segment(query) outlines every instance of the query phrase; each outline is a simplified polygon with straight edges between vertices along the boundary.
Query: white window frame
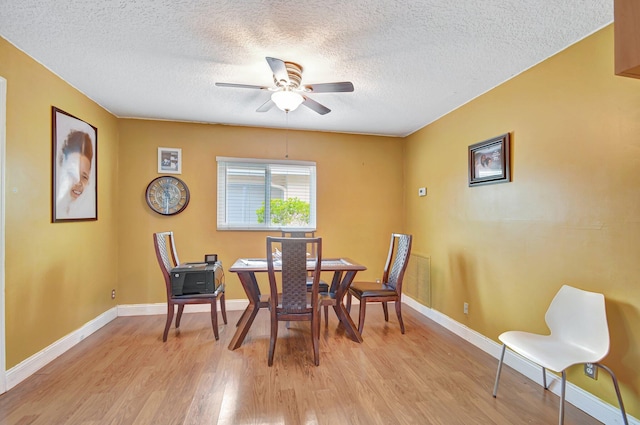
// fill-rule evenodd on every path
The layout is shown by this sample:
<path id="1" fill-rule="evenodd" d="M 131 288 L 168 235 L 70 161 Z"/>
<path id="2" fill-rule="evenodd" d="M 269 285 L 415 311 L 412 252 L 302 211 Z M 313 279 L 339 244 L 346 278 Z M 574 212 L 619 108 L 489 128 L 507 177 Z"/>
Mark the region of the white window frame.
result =
<path id="1" fill-rule="evenodd" d="M 283 230 L 310 231 L 316 231 L 316 163 L 311 161 L 303 161 L 268 159 L 243 158 L 227 157 L 216 157 L 217 167 L 217 230 L 226 230 L 266 231 Z M 310 214 L 308 226 L 302 227 L 284 227 L 279 224 L 271 224 L 269 221 L 269 214 L 268 210 L 270 203 L 269 197 L 271 192 L 270 167 L 278 168 L 287 167 L 298 168 L 303 167 L 308 168 L 310 179 L 309 186 L 309 192 Z M 227 171 L 233 164 L 254 166 L 258 169 L 264 167 L 265 173 L 265 181 L 264 200 L 267 211 L 267 220 L 263 223 L 229 223 L 227 217 L 229 217 L 227 201 L 227 195 L 228 191 L 227 182 Z"/>

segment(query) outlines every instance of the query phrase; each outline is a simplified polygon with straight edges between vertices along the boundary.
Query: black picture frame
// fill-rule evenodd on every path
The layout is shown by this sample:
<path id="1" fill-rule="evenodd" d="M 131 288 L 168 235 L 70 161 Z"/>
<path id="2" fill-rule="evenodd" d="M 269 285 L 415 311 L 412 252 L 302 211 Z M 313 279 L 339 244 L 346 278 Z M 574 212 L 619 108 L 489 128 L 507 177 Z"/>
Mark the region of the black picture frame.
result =
<path id="1" fill-rule="evenodd" d="M 86 122 L 52 105 L 52 223 L 75 221 L 94 221 L 98 219 L 97 173 L 97 128 Z"/>
<path id="2" fill-rule="evenodd" d="M 510 134 L 507 133 L 469 146 L 468 151 L 469 172 L 468 176 L 469 180 L 469 187 L 491 184 L 510 182 L 511 178 L 510 143 Z"/>

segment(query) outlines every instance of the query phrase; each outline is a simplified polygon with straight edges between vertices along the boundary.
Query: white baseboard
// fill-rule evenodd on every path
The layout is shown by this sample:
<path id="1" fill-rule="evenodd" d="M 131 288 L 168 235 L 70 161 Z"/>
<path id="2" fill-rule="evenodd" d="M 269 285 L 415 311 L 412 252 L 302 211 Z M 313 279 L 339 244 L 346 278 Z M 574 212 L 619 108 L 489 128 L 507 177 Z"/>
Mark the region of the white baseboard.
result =
<path id="1" fill-rule="evenodd" d="M 403 294 L 401 301 L 420 313 L 497 359 L 499 358 L 502 348 L 501 344 L 494 341 L 439 312 L 423 305 L 411 298 Z M 570 403 L 596 419 L 608 425 L 623 424 L 622 416 L 618 407 L 604 401 L 594 395 L 567 381 L 566 390 L 566 401 Z M 505 354 L 504 363 L 525 376 L 542 386 L 542 374 L 541 367 L 508 350 Z M 547 382 L 550 391 L 559 396 L 561 380 L 555 374 L 547 373 Z M 629 424 L 640 425 L 640 421 L 627 413 Z M 611 391 L 615 394 L 612 382 Z M 490 387 L 493 391 L 493 381 Z M 608 374 L 604 374 L 608 380 Z"/>
<path id="2" fill-rule="evenodd" d="M 77 344 L 85 338 L 98 330 L 119 316 L 154 315 L 166 314 L 167 308 L 166 303 L 151 304 L 123 305 L 112 308 L 84 325 L 80 328 L 26 359 L 6 372 L 6 391 L 8 391 Z M 244 310 L 248 304 L 248 300 L 226 300 L 225 304 L 227 311 Z M 210 312 L 208 304 L 186 306 L 185 313 Z"/>
<path id="3" fill-rule="evenodd" d="M 87 323 L 79 329 L 60 339 L 7 371 L 7 391 L 11 389 L 87 337 L 119 316 L 158 315 L 166 313 L 166 303 L 149 304 L 121 305 L 109 310 Z M 402 301 L 420 313 L 497 359 L 501 351 L 501 345 L 443 314 L 424 305 L 403 294 Z M 566 401 L 607 425 L 623 424 L 619 409 L 567 381 L 566 392 Z M 504 361 L 510 367 L 542 386 L 542 374 L 539 366 L 514 353 L 507 350 Z M 248 304 L 248 300 L 226 300 L 226 311 L 244 310 Z M 547 374 L 548 389 L 559 396 L 560 378 L 552 374 Z M 209 311 L 209 305 L 190 305 L 185 308 L 185 313 Z M 628 415 L 629 424 L 640 425 L 640 420 Z"/>
<path id="4" fill-rule="evenodd" d="M 158 315 L 167 313 L 167 303 L 166 303 L 146 304 L 118 305 L 117 312 L 118 317 L 123 316 L 157 315 Z M 248 300 L 225 300 L 225 306 L 227 311 L 245 310 L 248 305 Z M 192 313 L 209 312 L 210 308 L 209 304 L 195 304 L 185 306 L 184 313 Z"/>
<path id="5" fill-rule="evenodd" d="M 113 320 L 117 317 L 117 309 L 114 307 L 87 323 L 79 329 L 69 334 L 21 362 L 7 371 L 7 391 L 38 371 L 56 358 L 64 353 L 80 342 L 85 338 L 98 330 Z"/>

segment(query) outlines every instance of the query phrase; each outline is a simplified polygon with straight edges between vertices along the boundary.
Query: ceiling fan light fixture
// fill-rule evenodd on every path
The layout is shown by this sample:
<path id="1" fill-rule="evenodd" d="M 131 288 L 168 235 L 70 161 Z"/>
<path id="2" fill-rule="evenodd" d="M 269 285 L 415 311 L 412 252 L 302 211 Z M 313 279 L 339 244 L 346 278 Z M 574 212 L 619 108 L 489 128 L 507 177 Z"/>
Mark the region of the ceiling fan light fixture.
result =
<path id="1" fill-rule="evenodd" d="M 267 90 L 272 93 L 269 99 L 255 110 L 261 113 L 271 110 L 274 104 L 282 111 L 289 112 L 298 108 L 300 104 L 321 115 L 329 113 L 330 109 L 307 96 L 310 93 L 327 93 L 354 92 L 353 83 L 347 81 L 343 82 L 320 83 L 301 86 L 302 78 L 302 67 L 298 64 L 271 57 L 265 57 L 273 74 L 274 86 L 269 87 L 254 85 L 215 82 L 217 87 L 231 87 L 252 89 Z"/>
<path id="2" fill-rule="evenodd" d="M 304 100 L 303 96 L 298 93 L 287 90 L 284 90 L 275 92 L 271 95 L 271 100 L 275 103 L 277 107 L 283 111 L 287 112 L 294 111 Z"/>

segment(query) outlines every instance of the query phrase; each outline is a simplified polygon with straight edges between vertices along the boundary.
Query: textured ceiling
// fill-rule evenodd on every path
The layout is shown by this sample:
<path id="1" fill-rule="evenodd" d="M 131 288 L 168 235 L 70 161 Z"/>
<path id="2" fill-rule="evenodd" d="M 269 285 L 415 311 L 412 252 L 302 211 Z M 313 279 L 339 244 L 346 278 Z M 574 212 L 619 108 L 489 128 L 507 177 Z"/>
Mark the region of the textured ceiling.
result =
<path id="1" fill-rule="evenodd" d="M 275 0 L 83 0 L 4 0 L 0 9 L 0 35 L 118 117 L 130 117 L 154 119 L 403 136 L 413 132 L 613 21 L 613 0 L 354 0 L 293 1 Z M 276 108 L 262 114 L 255 110 L 269 98 L 269 91 L 216 87 L 215 82 L 273 86 L 273 76 L 264 57 L 269 56 L 299 63 L 304 69 L 302 84 L 349 81 L 355 85 L 354 93 L 317 93 L 309 96 L 333 111 L 322 116 L 303 106 L 287 115 Z"/>

